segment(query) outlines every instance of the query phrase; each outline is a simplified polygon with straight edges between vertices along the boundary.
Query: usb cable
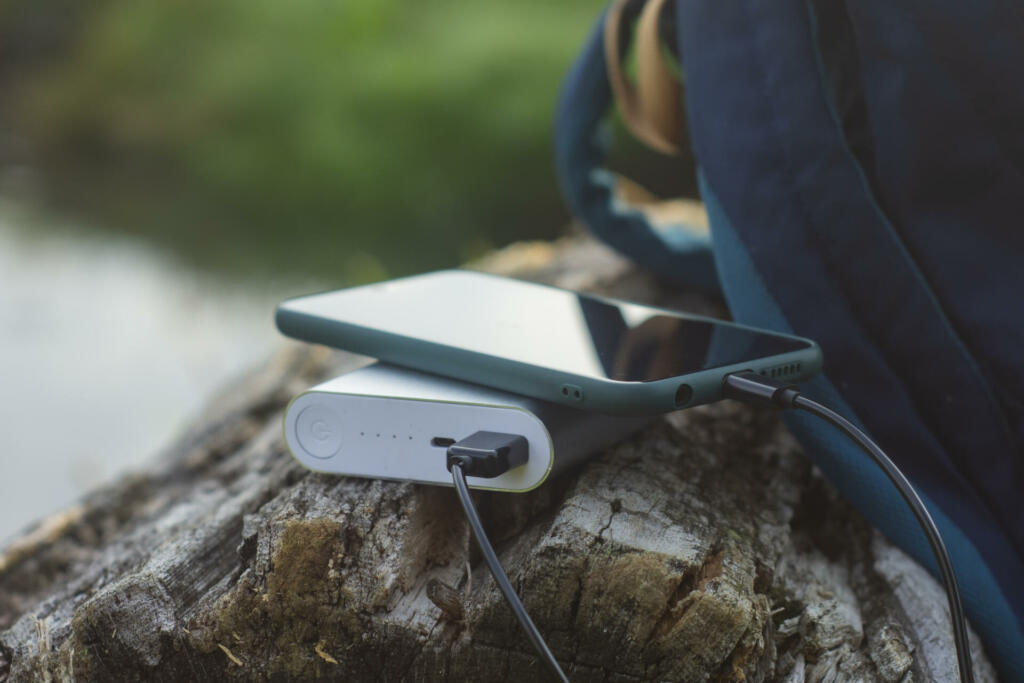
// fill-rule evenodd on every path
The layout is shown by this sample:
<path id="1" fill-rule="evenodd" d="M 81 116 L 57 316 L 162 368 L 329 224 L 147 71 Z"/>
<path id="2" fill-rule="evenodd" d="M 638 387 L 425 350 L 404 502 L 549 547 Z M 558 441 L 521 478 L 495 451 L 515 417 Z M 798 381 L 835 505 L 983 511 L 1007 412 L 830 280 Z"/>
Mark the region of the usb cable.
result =
<path id="1" fill-rule="evenodd" d="M 974 674 L 966 624 L 959 587 L 950 558 L 938 529 L 920 498 L 906 477 L 874 441 L 849 420 L 827 407 L 802 395 L 797 385 L 779 383 L 750 370 L 725 376 L 723 389 L 725 397 L 748 402 L 766 403 L 780 408 L 801 410 L 821 418 L 856 442 L 883 471 L 909 506 L 925 534 L 938 563 L 948 601 L 961 683 L 975 683 Z M 447 467 L 452 474 L 453 482 L 475 538 L 498 586 L 541 660 L 557 680 L 568 683 L 568 679 L 537 629 L 508 579 L 487 537 L 469 492 L 465 476 L 493 478 L 527 462 L 528 444 L 523 436 L 488 432 L 477 432 L 449 446 L 447 453 Z"/>
<path id="2" fill-rule="evenodd" d="M 911 484 L 905 476 L 875 442 L 849 420 L 827 407 L 802 395 L 795 385 L 781 383 L 750 371 L 728 374 L 723 382 L 726 397 L 749 402 L 767 403 L 783 409 L 797 409 L 817 416 L 841 431 L 858 444 L 883 471 L 908 505 L 919 523 L 936 558 L 948 601 L 961 683 L 971 683 L 975 681 L 966 624 L 959 587 L 950 558 L 939 531 L 925 506 Z"/>
<path id="3" fill-rule="evenodd" d="M 526 463 L 529 451 L 528 443 L 524 436 L 481 431 L 449 446 L 447 452 L 446 465 L 452 475 L 454 485 L 476 541 L 499 588 L 541 660 L 557 680 L 568 683 L 568 679 L 533 622 L 511 584 L 485 532 L 466 483 L 466 476 L 491 478 L 496 477 L 513 468 Z"/>

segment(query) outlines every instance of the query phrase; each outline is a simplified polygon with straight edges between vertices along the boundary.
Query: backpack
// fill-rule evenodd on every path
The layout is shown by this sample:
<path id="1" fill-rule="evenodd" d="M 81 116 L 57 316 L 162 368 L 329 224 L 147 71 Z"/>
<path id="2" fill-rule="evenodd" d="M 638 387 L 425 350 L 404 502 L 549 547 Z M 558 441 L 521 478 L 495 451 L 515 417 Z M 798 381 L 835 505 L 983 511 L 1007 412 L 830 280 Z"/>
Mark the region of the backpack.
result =
<path id="1" fill-rule="evenodd" d="M 722 293 L 737 322 L 813 338 L 824 351 L 824 372 L 806 386 L 807 392 L 847 416 L 872 435 L 913 482 L 942 532 L 956 569 L 968 614 L 1003 678 L 1024 681 L 1024 274 L 1024 15 L 1013 3 L 935 1 L 920 3 L 680 0 L 670 3 L 622 0 L 601 16 L 562 87 L 556 123 L 556 166 L 569 207 L 598 238 L 673 284 Z M 652 99 L 651 88 L 617 93 L 629 128 L 657 149 L 672 149 L 671 104 L 685 98 L 686 122 L 711 231 L 665 219 L 621 197 L 607 168 L 604 128 L 614 105 L 609 74 L 635 35 L 628 29 L 635 19 L 658 24 L 655 34 L 679 62 L 684 89 Z M 882 473 L 849 441 L 809 415 L 785 414 L 785 419 L 811 459 L 865 517 L 935 575 L 938 568 L 916 520 Z M 638 59 L 650 58 L 652 32 L 636 32 Z M 637 116 L 634 106 L 647 107 L 648 121 Z M 606 32 L 607 20 L 623 28 Z"/>

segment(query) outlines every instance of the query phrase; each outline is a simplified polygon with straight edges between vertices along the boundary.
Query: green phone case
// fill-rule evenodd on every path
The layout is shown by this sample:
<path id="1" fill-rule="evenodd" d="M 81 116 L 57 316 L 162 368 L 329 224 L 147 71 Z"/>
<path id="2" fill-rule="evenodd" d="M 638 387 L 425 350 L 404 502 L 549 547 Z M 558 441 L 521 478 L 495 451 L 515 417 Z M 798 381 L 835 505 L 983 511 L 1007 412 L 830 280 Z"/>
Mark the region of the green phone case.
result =
<path id="1" fill-rule="evenodd" d="M 293 304 L 311 297 L 302 297 L 283 302 L 276 311 L 276 325 L 287 336 L 369 356 L 391 363 L 573 407 L 614 414 L 654 414 L 717 401 L 723 397 L 722 384 L 724 376 L 733 372 L 750 370 L 788 381 L 798 381 L 810 378 L 820 371 L 823 359 L 818 345 L 811 340 L 661 308 L 646 307 L 657 313 L 694 320 L 700 320 L 804 342 L 808 348 L 702 370 L 677 377 L 653 381 L 629 382 L 582 376 L 370 328 L 296 309 Z M 593 296 L 598 300 L 618 302 L 612 298 Z M 499 277 L 480 273 L 479 277 Z"/>

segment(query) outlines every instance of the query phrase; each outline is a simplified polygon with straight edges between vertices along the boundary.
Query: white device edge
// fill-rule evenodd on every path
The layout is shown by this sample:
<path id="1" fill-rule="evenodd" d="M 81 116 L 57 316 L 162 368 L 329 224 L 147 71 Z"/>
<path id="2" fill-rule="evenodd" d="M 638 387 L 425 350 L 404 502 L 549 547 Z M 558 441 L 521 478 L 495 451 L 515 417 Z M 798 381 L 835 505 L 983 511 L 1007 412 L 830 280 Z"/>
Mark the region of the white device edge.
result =
<path id="1" fill-rule="evenodd" d="M 494 478 L 467 477 L 467 483 L 474 488 L 522 493 L 537 487 L 551 475 L 585 459 L 602 447 L 610 445 L 650 422 L 653 417 L 615 416 L 575 409 L 486 387 L 382 363 L 375 363 L 317 385 L 293 399 L 284 414 L 284 435 L 289 451 L 303 466 L 316 471 L 356 477 L 387 479 L 449 486 L 453 483 L 446 467 L 446 446 L 434 439 L 462 439 L 480 430 L 524 435 L 530 445 L 528 463 Z"/>

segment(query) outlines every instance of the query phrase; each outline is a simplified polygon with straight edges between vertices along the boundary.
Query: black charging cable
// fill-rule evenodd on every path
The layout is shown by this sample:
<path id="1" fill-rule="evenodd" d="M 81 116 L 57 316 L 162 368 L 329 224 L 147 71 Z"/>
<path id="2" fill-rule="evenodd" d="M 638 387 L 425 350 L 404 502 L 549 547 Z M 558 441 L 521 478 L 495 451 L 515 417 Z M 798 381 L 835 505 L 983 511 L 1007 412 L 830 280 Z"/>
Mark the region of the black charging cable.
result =
<path id="1" fill-rule="evenodd" d="M 883 471 L 910 508 L 922 529 L 936 558 L 947 596 L 961 683 L 974 683 L 975 679 L 965 617 L 959 587 L 950 557 L 938 529 L 924 504 L 907 478 L 872 439 L 849 420 L 827 407 L 802 395 L 797 385 L 784 384 L 750 371 L 728 374 L 724 381 L 724 395 L 742 401 L 766 403 L 780 408 L 801 410 L 819 417 L 838 429 L 859 445 Z M 502 593 L 540 658 L 557 679 L 567 683 L 567 678 L 531 619 L 508 579 L 488 539 L 469 493 L 465 476 L 496 477 L 513 468 L 525 464 L 528 457 L 528 444 L 523 436 L 488 432 L 478 432 L 448 447 L 447 465 L 473 534 Z"/>
<path id="2" fill-rule="evenodd" d="M 909 506 L 925 534 L 937 561 L 947 597 L 958 663 L 960 680 L 964 683 L 974 683 L 975 679 L 965 617 L 959 587 L 950 557 L 938 529 L 924 504 L 907 478 L 876 443 L 849 420 L 827 407 L 802 395 L 796 386 L 780 383 L 751 371 L 729 374 L 724 381 L 725 396 L 734 399 L 767 403 L 781 408 L 802 410 L 822 419 L 841 431 L 858 444 L 883 471 Z"/>
<path id="3" fill-rule="evenodd" d="M 523 436 L 481 431 L 453 444 L 447 450 L 446 464 L 452 475 L 455 488 L 475 539 L 501 592 L 542 662 L 557 680 L 568 683 L 568 679 L 533 622 L 510 582 L 487 536 L 471 497 L 466 481 L 466 476 L 493 478 L 526 463 L 528 456 L 528 443 Z"/>

